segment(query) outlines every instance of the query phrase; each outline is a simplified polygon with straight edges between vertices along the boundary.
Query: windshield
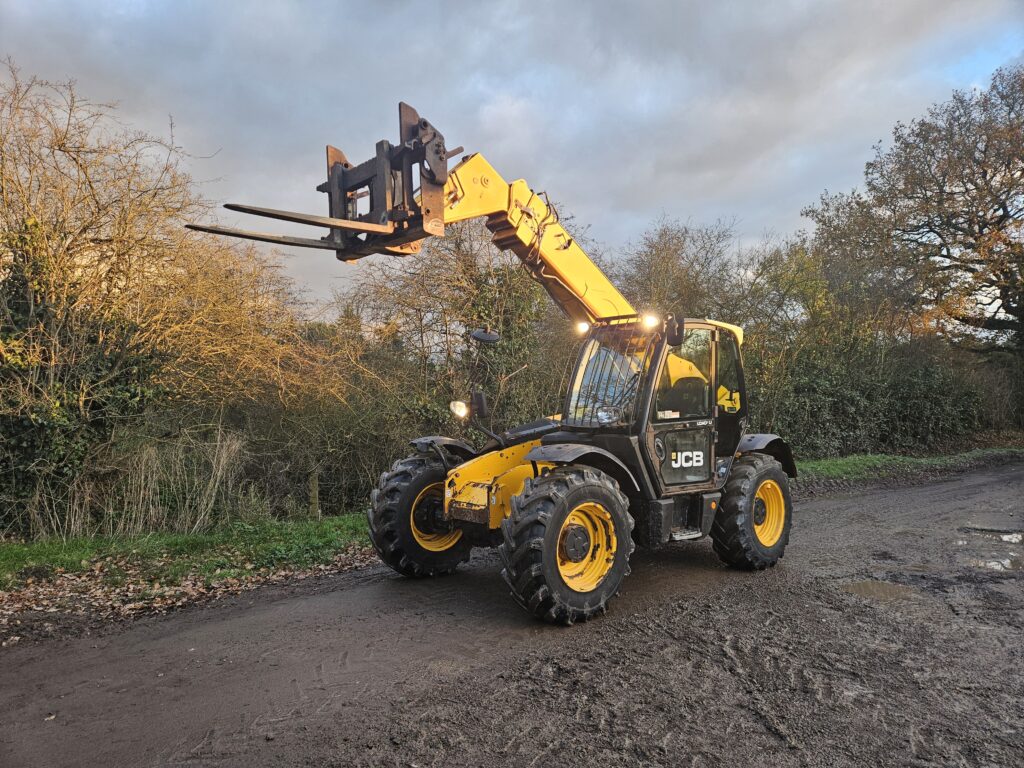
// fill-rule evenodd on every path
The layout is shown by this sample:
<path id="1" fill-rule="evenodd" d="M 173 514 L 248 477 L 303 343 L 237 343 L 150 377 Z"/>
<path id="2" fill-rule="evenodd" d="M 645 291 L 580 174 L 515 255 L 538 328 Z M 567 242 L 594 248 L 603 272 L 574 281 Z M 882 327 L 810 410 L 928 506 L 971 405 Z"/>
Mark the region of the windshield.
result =
<path id="1" fill-rule="evenodd" d="M 638 333 L 634 325 L 598 328 L 584 344 L 572 380 L 562 421 L 568 426 L 598 427 L 631 422 L 635 403 L 648 366 L 653 348 L 654 335 Z"/>

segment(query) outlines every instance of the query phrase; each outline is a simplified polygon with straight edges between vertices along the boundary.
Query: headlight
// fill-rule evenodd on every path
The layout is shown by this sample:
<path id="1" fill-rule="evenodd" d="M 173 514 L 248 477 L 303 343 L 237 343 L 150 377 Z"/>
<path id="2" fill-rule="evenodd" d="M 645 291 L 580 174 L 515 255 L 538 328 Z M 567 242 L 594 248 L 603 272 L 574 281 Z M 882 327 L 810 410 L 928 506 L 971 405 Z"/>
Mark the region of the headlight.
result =
<path id="1" fill-rule="evenodd" d="M 468 405 L 463 401 L 451 401 L 449 407 L 453 415 L 455 415 L 458 419 L 462 420 L 466 419 L 469 415 L 470 410 Z"/>
<path id="2" fill-rule="evenodd" d="M 620 408 L 611 406 L 598 406 L 596 413 L 598 423 L 602 425 L 608 425 L 618 423 L 622 418 L 622 411 Z"/>
<path id="3" fill-rule="evenodd" d="M 659 326 L 661 321 L 656 315 L 647 314 L 642 317 L 642 322 L 644 327 L 649 330 L 653 330 Z"/>

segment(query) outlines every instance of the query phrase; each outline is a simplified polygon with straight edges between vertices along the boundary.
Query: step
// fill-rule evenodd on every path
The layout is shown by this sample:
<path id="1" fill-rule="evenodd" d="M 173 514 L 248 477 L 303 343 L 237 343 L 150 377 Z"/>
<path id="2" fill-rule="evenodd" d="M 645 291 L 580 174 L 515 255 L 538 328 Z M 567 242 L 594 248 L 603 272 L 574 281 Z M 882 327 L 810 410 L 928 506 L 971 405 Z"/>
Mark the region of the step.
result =
<path id="1" fill-rule="evenodd" d="M 694 528 L 677 528 L 672 530 L 670 537 L 670 541 L 680 541 L 698 539 L 703 537 L 703 534 L 700 529 Z"/>

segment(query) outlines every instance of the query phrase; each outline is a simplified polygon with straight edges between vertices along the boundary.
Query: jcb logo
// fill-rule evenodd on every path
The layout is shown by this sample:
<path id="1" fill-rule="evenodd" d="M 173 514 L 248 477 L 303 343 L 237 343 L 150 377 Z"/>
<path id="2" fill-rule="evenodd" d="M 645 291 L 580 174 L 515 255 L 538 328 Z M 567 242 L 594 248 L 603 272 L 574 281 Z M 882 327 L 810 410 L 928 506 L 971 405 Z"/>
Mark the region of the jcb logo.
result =
<path id="1" fill-rule="evenodd" d="M 682 452 L 673 452 L 671 455 L 671 468 L 678 468 L 701 467 L 704 463 L 704 455 L 702 451 L 684 451 Z"/>

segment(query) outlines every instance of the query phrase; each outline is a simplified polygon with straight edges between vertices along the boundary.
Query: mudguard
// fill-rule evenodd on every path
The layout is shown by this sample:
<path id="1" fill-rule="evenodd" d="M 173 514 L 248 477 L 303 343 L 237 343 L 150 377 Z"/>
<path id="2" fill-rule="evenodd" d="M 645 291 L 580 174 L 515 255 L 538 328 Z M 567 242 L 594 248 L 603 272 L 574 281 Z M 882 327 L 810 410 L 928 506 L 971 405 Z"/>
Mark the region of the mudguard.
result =
<path id="1" fill-rule="evenodd" d="M 531 462 L 560 464 L 583 463 L 588 464 L 609 474 L 619 482 L 620 487 L 628 485 L 639 493 L 639 485 L 627 466 L 611 452 L 595 446 L 575 443 L 558 443 L 534 447 L 523 459 Z"/>
<path id="2" fill-rule="evenodd" d="M 736 449 L 737 454 L 759 452 L 771 455 L 779 461 L 787 475 L 793 478 L 797 478 L 797 471 L 792 452 L 788 444 L 778 435 L 767 433 L 744 434 Z"/>
<path id="3" fill-rule="evenodd" d="M 475 457 L 477 453 L 475 449 L 465 441 L 444 436 L 433 435 L 421 437 L 411 440 L 410 444 L 418 451 L 422 453 L 437 453 L 446 467 L 450 468 L 446 453 L 452 454 L 463 460 L 468 460 Z"/>

